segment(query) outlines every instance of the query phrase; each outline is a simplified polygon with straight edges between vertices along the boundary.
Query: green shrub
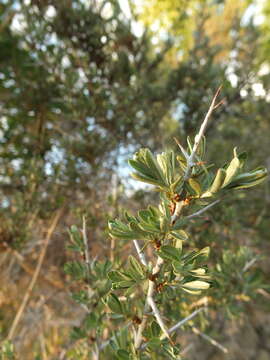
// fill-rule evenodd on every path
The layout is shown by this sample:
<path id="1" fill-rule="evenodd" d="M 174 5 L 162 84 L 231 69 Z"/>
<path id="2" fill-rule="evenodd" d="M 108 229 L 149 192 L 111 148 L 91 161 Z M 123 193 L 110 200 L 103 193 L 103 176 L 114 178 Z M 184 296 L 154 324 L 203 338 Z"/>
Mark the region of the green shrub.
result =
<path id="1" fill-rule="evenodd" d="M 70 231 L 71 238 L 70 249 L 81 254 L 81 260 L 67 263 L 65 269 L 81 285 L 72 297 L 87 310 L 87 314 L 81 326 L 73 329 L 72 337 L 73 345 L 67 355 L 71 359 L 85 359 L 91 354 L 92 358 L 109 359 L 180 359 L 182 349 L 176 331 L 181 327 L 191 328 L 195 333 L 199 333 L 208 326 L 209 322 L 207 309 L 225 308 L 228 314 L 237 314 L 241 309 L 235 305 L 253 296 L 255 290 L 263 285 L 260 275 L 251 272 L 251 267 L 257 259 L 250 249 L 242 247 L 236 252 L 224 251 L 222 256 L 209 272 L 207 264 L 211 246 L 198 248 L 185 230 L 188 224 L 219 203 L 234 190 L 250 188 L 264 181 L 267 174 L 266 169 L 261 167 L 250 171 L 243 171 L 247 155 L 234 149 L 232 160 L 216 171 L 204 161 L 206 142 L 204 136 L 207 123 L 212 112 L 217 106 L 216 102 L 217 92 L 200 129 L 193 142 L 188 138 L 188 148 L 184 149 L 178 142 L 180 153 L 169 150 L 156 156 L 148 149 L 140 149 L 129 162 L 134 171 L 131 176 L 139 181 L 153 185 L 155 190 L 160 194 L 159 206 L 150 205 L 133 216 L 125 211 L 122 219 L 109 220 L 109 235 L 118 241 L 119 248 L 131 240 L 134 244 L 138 256 L 129 255 L 127 261 L 123 255 L 113 261 L 98 261 L 89 257 L 85 218 L 82 232 L 73 226 Z M 218 344 L 221 349 L 226 352 L 225 348 Z"/>

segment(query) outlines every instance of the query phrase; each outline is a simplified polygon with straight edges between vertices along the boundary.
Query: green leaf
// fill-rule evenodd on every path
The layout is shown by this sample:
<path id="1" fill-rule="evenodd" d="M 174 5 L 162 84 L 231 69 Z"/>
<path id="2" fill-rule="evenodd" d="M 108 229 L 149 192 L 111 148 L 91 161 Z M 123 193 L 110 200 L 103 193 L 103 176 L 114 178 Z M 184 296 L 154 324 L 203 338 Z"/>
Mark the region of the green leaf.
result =
<path id="1" fill-rule="evenodd" d="M 82 304 L 89 304 L 89 297 L 87 291 L 83 290 L 78 291 L 80 292 L 76 292 L 72 293 L 72 297 L 77 303 Z"/>
<path id="2" fill-rule="evenodd" d="M 145 273 L 142 266 L 140 264 L 136 259 L 136 258 L 131 255 L 130 255 L 128 260 L 129 262 L 129 271 L 132 270 L 132 277 L 136 280 L 141 280 L 145 278 Z"/>
<path id="3" fill-rule="evenodd" d="M 172 230 L 175 231 L 181 230 L 183 227 L 188 221 L 187 219 L 183 218 L 179 218 L 174 224 L 172 227 Z"/>
<path id="4" fill-rule="evenodd" d="M 151 214 L 153 218 L 154 216 L 154 218 L 159 216 L 159 210 L 157 208 L 150 205 L 149 204 L 148 209 Z"/>
<path id="5" fill-rule="evenodd" d="M 190 154 L 192 152 L 193 146 L 190 136 L 187 136 L 187 141 L 189 152 Z"/>
<path id="6" fill-rule="evenodd" d="M 160 233 L 160 225 L 159 220 L 160 214 L 155 214 L 154 216 L 150 210 L 142 210 L 138 212 L 139 219 L 138 226 L 141 230 L 148 232 L 151 232 Z"/>
<path id="7" fill-rule="evenodd" d="M 205 257 L 206 260 L 209 256 L 210 251 L 210 247 L 208 246 L 206 247 L 205 247 L 199 251 L 199 255 Z"/>
<path id="8" fill-rule="evenodd" d="M 160 218 L 160 229 L 162 233 L 167 233 L 169 231 L 170 227 L 170 221 L 168 221 L 168 219 L 166 217 L 162 216 Z"/>
<path id="9" fill-rule="evenodd" d="M 242 153 L 242 158 L 240 161 L 239 159 L 236 152 L 236 147 L 234 150 L 234 154 L 235 156 L 230 163 L 226 170 L 226 174 L 222 187 L 224 187 L 232 181 L 232 180 L 237 174 L 240 168 L 242 167 L 243 163 L 243 159 L 244 157 Z"/>
<path id="10" fill-rule="evenodd" d="M 174 273 L 177 274 L 182 274 L 183 270 L 183 264 L 177 260 L 178 261 L 173 261 L 172 265 L 173 267 Z"/>
<path id="11" fill-rule="evenodd" d="M 71 245 L 68 245 L 68 248 L 71 250 L 79 252 L 83 252 L 84 248 L 84 246 L 82 236 L 79 230 L 76 225 L 72 225 L 69 231 L 70 238 L 71 242 Z"/>
<path id="12" fill-rule="evenodd" d="M 157 322 L 155 321 L 156 320 L 152 321 L 151 326 L 151 330 L 153 338 L 154 337 L 159 337 L 161 333 L 161 329 Z"/>
<path id="13" fill-rule="evenodd" d="M 232 182 L 228 184 L 227 188 L 232 189 L 243 189 L 255 186 L 261 183 L 266 180 L 267 174 L 267 169 L 263 167 L 260 167 L 250 172 L 241 174 L 235 177 L 233 181 Z"/>
<path id="14" fill-rule="evenodd" d="M 210 284 L 206 282 L 199 280 L 194 280 L 196 281 L 187 282 L 181 285 L 182 287 L 187 289 L 190 290 L 196 290 L 194 291 L 201 290 L 205 290 L 209 288 Z"/>
<path id="15" fill-rule="evenodd" d="M 136 173 L 131 173 L 131 176 L 136 180 L 143 182 L 160 187 L 162 188 L 164 185 L 163 183 L 156 179 L 145 175 L 143 175 Z"/>
<path id="16" fill-rule="evenodd" d="M 101 263 L 101 272 L 103 277 L 105 278 L 112 267 L 112 263 L 108 260 L 107 260 L 103 263 Z"/>
<path id="17" fill-rule="evenodd" d="M 10 359 L 11 360 L 15 360 L 15 352 L 14 345 L 8 340 L 4 340 L 3 342 L 2 340 L 0 351 L 0 359 L 2 360 L 6 360 Z"/>
<path id="18" fill-rule="evenodd" d="M 204 159 L 205 154 L 206 150 L 206 139 L 204 135 L 203 135 L 199 144 L 199 146 L 197 152 L 200 158 L 200 159 Z"/>
<path id="19" fill-rule="evenodd" d="M 161 341 L 159 337 L 154 337 L 150 339 L 147 343 L 147 348 L 151 351 L 156 352 L 159 347 L 160 347 L 161 343 Z"/>
<path id="20" fill-rule="evenodd" d="M 158 179 L 162 182 L 165 187 L 168 185 L 166 182 L 165 176 L 162 171 L 162 170 L 157 161 L 149 149 L 146 149 L 145 153 L 145 157 L 147 164 L 151 170 L 155 173 Z"/>
<path id="21" fill-rule="evenodd" d="M 149 218 L 152 216 L 152 215 L 149 210 L 140 210 L 139 212 L 138 210 L 138 215 L 140 219 L 141 220 L 147 223 L 148 223 Z"/>
<path id="22" fill-rule="evenodd" d="M 210 247 L 206 247 L 198 251 L 191 251 L 191 252 L 184 255 L 183 258 L 182 258 L 185 264 L 188 264 L 192 262 L 196 259 L 197 263 L 198 261 L 201 262 L 207 260 L 210 251 Z"/>
<path id="23" fill-rule="evenodd" d="M 181 250 L 182 252 L 183 241 L 178 239 L 175 239 L 175 244 L 174 244 L 176 248 Z"/>
<path id="24" fill-rule="evenodd" d="M 176 179 L 171 185 L 170 188 L 173 193 L 178 193 L 180 192 L 182 188 L 184 183 L 183 176 L 181 175 L 179 175 Z"/>
<path id="25" fill-rule="evenodd" d="M 223 184 L 227 174 L 225 169 L 218 169 L 215 179 L 209 190 L 210 193 L 214 194 L 220 189 Z"/>
<path id="26" fill-rule="evenodd" d="M 118 220 L 113 220 L 115 221 L 110 221 L 108 222 L 109 234 L 110 236 L 118 238 L 127 240 L 131 240 L 139 238 L 140 239 L 144 239 L 145 235 L 145 234 L 138 226 L 135 220 L 130 222 L 128 226 Z"/>
<path id="27" fill-rule="evenodd" d="M 166 182 L 168 185 L 172 184 L 173 180 L 175 165 L 175 156 L 173 152 L 171 151 L 167 151 L 157 155 L 157 161 L 164 175 Z"/>
<path id="28" fill-rule="evenodd" d="M 121 303 L 116 296 L 112 293 L 107 296 L 106 303 L 112 312 L 117 313 L 118 313 L 122 314 L 123 312 L 122 304 Z"/>
<path id="29" fill-rule="evenodd" d="M 188 239 L 188 234 L 183 230 L 177 230 L 179 231 L 174 231 L 170 232 L 170 235 L 177 239 L 182 240 L 184 241 Z"/>
<path id="30" fill-rule="evenodd" d="M 191 178 L 188 181 L 188 182 L 190 186 L 194 191 L 197 196 L 200 196 L 202 192 L 201 186 L 200 185 L 195 179 Z"/>
<path id="31" fill-rule="evenodd" d="M 124 216 L 127 222 L 130 222 L 135 220 L 134 216 L 131 216 L 126 210 L 124 213 Z"/>
<path id="32" fill-rule="evenodd" d="M 77 341 L 78 340 L 86 337 L 87 335 L 85 331 L 85 330 L 80 327 L 78 327 L 74 326 L 72 329 L 71 334 L 71 338 L 73 341 Z"/>
<path id="33" fill-rule="evenodd" d="M 115 283 L 114 282 L 112 287 L 114 290 L 119 289 L 127 289 L 131 287 L 135 284 L 134 280 L 125 280 Z"/>
<path id="34" fill-rule="evenodd" d="M 72 225 L 70 229 L 70 232 L 73 234 L 79 233 L 79 231 L 76 225 Z"/>
<path id="35" fill-rule="evenodd" d="M 92 313 L 87 314 L 85 319 L 84 322 L 87 332 L 88 331 L 95 328 L 99 325 L 98 322 L 99 320 L 97 316 L 94 312 L 90 312 Z"/>
<path id="36" fill-rule="evenodd" d="M 189 271 L 195 276 L 204 276 L 206 274 L 206 270 L 203 268 L 199 268 L 197 269 Z"/>
<path id="37" fill-rule="evenodd" d="M 131 160 L 128 160 L 129 165 L 133 167 L 138 173 L 147 177 L 153 178 L 154 179 L 156 178 L 153 172 L 151 171 L 150 171 L 149 167 L 142 163 L 143 162 L 139 162 L 129 159 Z"/>
<path id="38" fill-rule="evenodd" d="M 149 231 L 147 231 L 144 230 L 144 226 L 148 225 L 146 224 L 141 224 L 134 221 L 135 222 L 130 222 L 129 227 L 133 234 L 135 234 L 134 240 L 135 239 L 143 239 L 141 240 L 147 239 L 149 235 Z M 153 231 L 151 230 L 150 230 L 151 233 Z"/>
<path id="39" fill-rule="evenodd" d="M 124 274 L 119 271 L 115 270 L 108 272 L 108 278 L 114 283 L 119 282 L 124 280 L 128 280 L 128 277 L 124 275 Z"/>
<path id="40" fill-rule="evenodd" d="M 159 204 L 159 209 L 160 211 L 165 217 L 168 223 L 172 222 L 171 221 L 171 216 L 169 206 L 169 202 L 163 199 L 160 205 Z"/>
<path id="41" fill-rule="evenodd" d="M 181 256 L 182 252 L 181 249 L 173 247 L 174 246 L 167 245 L 163 245 L 165 246 L 161 246 L 159 253 L 159 256 L 166 260 L 177 261 L 181 261 Z"/>
<path id="42" fill-rule="evenodd" d="M 132 176 L 137 180 L 149 183 L 153 185 L 163 187 L 167 187 L 166 180 L 162 171 L 157 161 L 149 149 L 140 149 L 135 155 L 133 160 L 130 160 L 129 163 L 138 173 L 132 173 Z"/>
<path id="43" fill-rule="evenodd" d="M 248 188 L 256 186 L 264 182 L 265 181 L 265 177 L 263 178 L 252 181 L 248 183 L 244 183 L 239 185 L 233 185 L 229 188 L 232 189 L 236 190 L 241 189 L 248 189 Z"/>
<path id="44" fill-rule="evenodd" d="M 72 262 L 67 262 L 64 266 L 64 272 L 67 274 L 72 276 L 73 278 L 78 280 L 83 279 L 87 276 L 86 275 L 87 272 L 85 264 L 82 263 L 78 261 L 70 261 Z"/>
<path id="45" fill-rule="evenodd" d="M 119 349 L 117 352 L 117 359 L 122 360 L 130 360 L 129 354 L 126 350 L 122 349 Z"/>
<path id="46" fill-rule="evenodd" d="M 201 290 L 191 290 L 183 287 L 183 290 L 188 293 L 193 295 L 197 295 L 201 294 Z"/>
<path id="47" fill-rule="evenodd" d="M 145 232 L 148 233 L 152 233 L 159 234 L 161 230 L 160 231 L 160 227 L 159 223 L 153 223 L 155 222 L 150 223 L 140 222 L 138 225 L 139 229 L 143 231 L 144 232 L 144 236 L 146 236 Z"/>

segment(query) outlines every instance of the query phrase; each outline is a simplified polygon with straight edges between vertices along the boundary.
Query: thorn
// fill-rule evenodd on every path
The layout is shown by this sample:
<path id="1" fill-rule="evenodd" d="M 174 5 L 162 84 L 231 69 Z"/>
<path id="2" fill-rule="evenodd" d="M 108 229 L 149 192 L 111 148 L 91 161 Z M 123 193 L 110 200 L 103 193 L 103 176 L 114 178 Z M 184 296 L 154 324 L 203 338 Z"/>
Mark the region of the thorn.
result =
<path id="1" fill-rule="evenodd" d="M 223 86 L 222 83 L 218 88 L 214 97 L 216 98 L 219 94 L 220 93 Z"/>
<path id="2" fill-rule="evenodd" d="M 217 98 L 221 91 L 222 87 L 222 85 L 220 85 L 217 90 L 213 98 L 212 102 L 211 106 L 212 104 L 212 110 L 214 109 L 219 105 L 221 104 L 219 103 L 216 105 L 214 105 Z M 222 102 L 224 100 L 223 98 Z"/>
<path id="3" fill-rule="evenodd" d="M 223 99 L 218 103 L 215 105 L 213 109 L 215 109 L 219 107 L 221 105 L 225 103 L 226 98 Z"/>
<path id="4" fill-rule="evenodd" d="M 190 158 L 189 157 L 189 156 L 178 140 L 175 136 L 174 138 L 173 138 L 176 143 L 182 152 L 186 159 Z"/>

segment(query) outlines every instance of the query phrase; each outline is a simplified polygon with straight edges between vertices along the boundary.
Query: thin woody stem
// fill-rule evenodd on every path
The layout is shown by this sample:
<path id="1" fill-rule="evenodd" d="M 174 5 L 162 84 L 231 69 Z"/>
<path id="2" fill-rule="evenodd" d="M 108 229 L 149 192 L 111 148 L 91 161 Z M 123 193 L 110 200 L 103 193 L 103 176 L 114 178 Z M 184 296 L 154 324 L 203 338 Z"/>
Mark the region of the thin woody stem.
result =
<path id="1" fill-rule="evenodd" d="M 56 227 L 63 212 L 64 208 L 61 208 L 55 215 L 52 220 L 51 224 L 49 228 L 41 251 L 38 259 L 36 269 L 24 295 L 24 296 L 23 300 L 15 317 L 12 324 L 7 337 L 7 340 L 11 340 L 13 337 L 20 321 L 26 306 L 32 294 L 32 292 L 39 276 L 44 259 L 46 255 L 47 249 L 49 245 L 50 240 Z"/>
<path id="2" fill-rule="evenodd" d="M 168 329 L 168 333 L 170 334 L 177 330 L 186 323 L 194 318 L 198 314 L 206 309 L 206 307 L 202 307 L 194 311 L 189 315 L 185 318 L 180 321 L 170 328 Z M 147 343 L 145 343 L 142 347 L 143 350 L 147 345 Z M 160 338 L 162 339 L 165 337 L 163 336 Z"/>
<path id="3" fill-rule="evenodd" d="M 216 340 L 212 338 L 208 335 L 204 333 L 203 334 L 200 330 L 193 326 L 192 329 L 194 333 L 200 336 L 204 339 L 209 342 L 214 346 L 221 350 L 222 352 L 226 354 L 228 353 L 228 349 L 221 344 L 216 341 Z"/>
<path id="4" fill-rule="evenodd" d="M 202 209 L 192 214 L 185 217 L 186 219 L 190 219 L 198 216 L 205 212 L 215 205 L 221 201 L 219 200 L 217 200 L 213 202 L 208 205 Z"/>
<path id="5" fill-rule="evenodd" d="M 87 233 L 86 224 L 86 219 L 84 215 L 83 218 L 83 225 L 82 234 L 84 246 L 84 252 L 85 260 L 87 271 L 87 282 L 88 282 L 87 286 L 87 290 L 89 299 L 90 299 L 92 295 L 90 285 L 90 280 L 91 264 L 90 260 L 89 249 Z"/>
<path id="6" fill-rule="evenodd" d="M 187 322 L 192 319 L 196 316 L 198 316 L 196 315 L 207 308 L 205 307 L 201 307 L 193 312 L 185 318 L 180 321 L 170 328 L 169 328 L 168 332 L 171 333 L 175 331 L 182 326 Z"/>
<path id="7" fill-rule="evenodd" d="M 163 332 L 165 337 L 166 337 L 171 341 L 169 333 L 166 326 L 163 321 L 159 311 L 153 298 L 153 297 L 155 290 L 155 283 L 154 281 L 149 279 L 149 284 L 147 297 L 147 301 L 150 306 L 159 325 Z M 164 262 L 163 258 L 158 257 L 157 262 L 153 270 L 152 275 L 154 277 L 158 274 Z"/>
<path id="8" fill-rule="evenodd" d="M 164 264 L 164 260 L 158 256 L 156 264 L 152 271 L 152 279 L 149 279 L 149 283 L 146 301 L 144 311 L 144 316 L 142 321 L 138 329 L 135 339 L 135 349 L 139 349 L 143 340 L 142 334 L 146 326 L 147 320 L 145 314 L 151 306 L 154 315 L 159 325 L 163 332 L 163 337 L 166 337 L 172 342 L 167 328 L 163 321 L 159 311 L 155 303 L 154 299 L 155 287 L 155 283 L 153 280 L 160 271 L 163 264 Z M 216 105 L 216 101 L 217 97 L 220 93 L 221 87 L 219 87 L 212 101 L 208 111 L 200 128 L 199 132 L 196 136 L 194 145 L 192 151 L 190 155 L 187 159 L 187 167 L 184 176 L 184 181 L 186 181 L 190 178 L 192 169 L 194 165 L 194 158 L 199 145 L 204 134 L 210 117 L 213 111 L 220 103 Z M 185 204 L 184 201 L 178 201 L 176 205 L 174 213 L 171 219 L 171 224 L 174 224 L 176 220 L 180 215 L 181 211 Z"/>
<path id="9" fill-rule="evenodd" d="M 258 259 L 259 258 L 254 257 L 254 258 L 250 260 L 250 261 L 246 263 L 243 269 L 243 273 L 247 271 Z"/>
<path id="10" fill-rule="evenodd" d="M 146 326 L 147 321 L 147 317 L 145 313 L 148 312 L 149 308 L 151 308 L 156 319 L 165 336 L 166 337 L 171 341 L 167 328 L 163 321 L 160 313 L 155 303 L 153 296 L 154 296 L 155 288 L 155 282 L 150 279 L 149 278 L 149 283 L 146 301 L 144 309 L 144 313 L 143 319 L 140 325 L 139 326 L 136 336 L 135 343 L 135 348 L 138 349 L 140 348 L 143 338 L 142 339 L 142 334 Z M 152 272 L 152 277 L 155 277 L 159 272 L 164 262 L 163 258 L 158 257 L 157 262 Z"/>
<path id="11" fill-rule="evenodd" d="M 143 265 L 146 266 L 147 266 L 147 262 L 143 251 L 140 247 L 137 240 L 133 240 L 134 245 L 137 252 L 140 260 Z"/>
<path id="12" fill-rule="evenodd" d="M 146 326 L 148 317 L 146 314 L 146 313 L 150 307 L 148 303 L 146 303 L 144 308 L 144 312 L 141 324 L 139 326 L 137 332 L 135 336 L 135 341 L 134 343 L 135 349 L 139 349 L 141 345 L 143 338 L 142 334 Z"/>
<path id="13" fill-rule="evenodd" d="M 214 109 L 216 109 L 219 105 L 223 103 L 223 100 L 216 104 L 216 100 L 220 92 L 221 88 L 221 85 L 216 92 L 211 103 L 208 111 L 205 117 L 198 133 L 195 137 L 195 141 L 193 146 L 192 151 L 189 157 L 187 157 L 187 167 L 183 178 L 186 183 L 191 176 L 192 168 L 194 165 L 194 159 L 196 155 L 196 152 L 206 130 L 207 125 L 209 121 L 211 115 Z M 184 201 L 180 201 L 176 203 L 176 206 L 175 211 L 172 217 L 172 224 L 174 224 L 177 219 L 180 215 L 183 208 L 185 204 Z M 180 143 L 176 140 L 177 143 L 181 150 L 182 150 Z"/>
<path id="14" fill-rule="evenodd" d="M 184 181 L 186 181 L 190 176 L 191 170 L 194 164 L 194 158 L 199 145 L 204 134 L 206 130 L 207 125 L 211 115 L 214 109 L 222 103 L 222 102 L 215 104 L 221 89 L 221 86 L 220 86 L 214 96 L 208 111 L 197 135 L 196 134 L 194 145 L 191 153 L 187 161 L 187 168 L 184 177 Z"/>

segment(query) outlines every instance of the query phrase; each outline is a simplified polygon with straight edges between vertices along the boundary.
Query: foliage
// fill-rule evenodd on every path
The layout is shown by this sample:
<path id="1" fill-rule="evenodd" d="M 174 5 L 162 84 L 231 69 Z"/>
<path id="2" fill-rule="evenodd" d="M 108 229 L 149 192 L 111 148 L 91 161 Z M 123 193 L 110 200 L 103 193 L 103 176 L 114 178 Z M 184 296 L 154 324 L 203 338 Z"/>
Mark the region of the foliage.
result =
<path id="1" fill-rule="evenodd" d="M 1 344 L 0 353 L 0 359 L 3 360 L 15 360 L 15 357 L 14 346 L 11 342 L 7 341 L 6 341 Z"/>
<path id="2" fill-rule="evenodd" d="M 208 120 L 207 115 L 193 143 L 189 138 L 187 150 L 179 144 L 181 152 L 167 151 L 155 156 L 149 149 L 140 149 L 129 162 L 135 171 L 132 175 L 136 180 L 153 185 L 155 190 L 160 193 L 160 203 L 158 207 L 149 205 L 147 209 L 138 211 L 137 215 L 133 216 L 125 212 L 123 221 L 117 219 L 109 221 L 109 233 L 111 237 L 121 240 L 134 242 L 138 255 L 138 259 L 130 255 L 125 264 L 121 262 L 99 264 L 103 270 L 96 278 L 92 272 L 94 261 L 88 270 L 87 249 L 77 231 L 72 231 L 73 244 L 71 248 L 75 251 L 85 252 L 86 263 L 76 262 L 66 265 L 66 271 L 76 279 L 88 281 L 91 291 L 99 292 L 97 280 L 105 282 L 105 290 L 100 293 L 94 303 L 96 304 L 95 315 L 91 315 L 89 330 L 95 328 L 95 347 L 91 350 L 93 355 L 99 351 L 101 358 L 130 359 L 151 359 L 156 356 L 173 359 L 181 359 L 178 339 L 176 333 L 178 326 L 168 327 L 167 322 L 172 326 L 187 309 L 185 304 L 192 303 L 192 299 L 206 291 L 213 309 L 222 306 L 230 314 L 237 314 L 240 308 L 235 306 L 235 301 L 247 301 L 258 287 L 262 286 L 263 279 L 248 271 L 253 262 L 253 253 L 246 248 L 242 248 L 235 254 L 225 250 L 221 261 L 209 272 L 206 264 L 211 246 L 199 249 L 195 246 L 187 250 L 187 244 L 192 242 L 184 229 L 189 220 L 203 213 L 216 203 L 209 203 L 209 198 L 222 198 L 232 191 L 252 187 L 264 181 L 267 174 L 266 168 L 259 168 L 244 173 L 243 167 L 247 157 L 246 153 L 238 153 L 235 147 L 233 159 L 214 173 L 210 165 L 205 164 L 204 159 L 206 142 L 203 133 Z M 91 307 L 93 297 L 81 292 L 75 299 L 80 303 Z M 104 346 L 98 339 L 98 335 L 102 338 L 101 326 L 112 331 Z M 83 325 L 78 331 L 78 337 L 88 337 L 90 333 L 85 333 Z M 146 261 L 145 249 L 150 247 L 153 259 Z M 208 319 L 204 313 L 201 318 L 201 324 Z M 139 240 L 144 243 L 141 250 L 138 244 Z M 214 99 L 209 111 L 215 108 Z M 104 280 L 108 270 L 108 280 Z M 113 327 L 118 332 L 112 333 Z M 132 323 L 133 331 L 129 329 Z"/>
<path id="3" fill-rule="evenodd" d="M 246 33 L 245 28 L 240 26 L 241 20 L 251 1 L 239 1 L 227 0 L 217 1 L 213 0 L 185 1 L 161 0 L 155 1 L 151 0 L 139 5 L 133 4 L 134 11 L 138 13 L 138 17 L 141 21 L 152 29 L 154 35 L 161 33 L 164 38 L 164 33 L 174 39 L 175 45 L 173 51 L 177 49 L 181 49 L 180 53 L 185 59 L 196 42 L 196 35 L 198 31 L 198 24 L 202 26 L 205 33 L 211 43 L 211 47 L 218 47 L 220 50 L 218 56 L 216 56 L 216 61 L 224 61 L 229 55 L 230 49 L 234 47 L 236 38 Z M 229 31 L 233 36 L 228 36 Z"/>
<path id="4" fill-rule="evenodd" d="M 110 271 L 132 284 L 131 289 L 146 289 L 148 280 L 133 273 L 134 258 L 128 259 L 133 231 L 150 259 L 156 254 L 162 254 L 164 262 L 171 253 L 171 249 L 155 240 L 155 235 L 171 226 L 165 216 L 169 204 L 170 215 L 177 202 L 171 199 L 182 187 L 180 172 L 185 163 L 185 155 L 177 153 L 173 137 L 192 138 L 207 109 L 212 90 L 223 84 L 224 106 L 215 111 L 215 120 L 209 124 L 206 134 L 211 143 L 202 165 L 195 165 L 196 175 L 186 185 L 192 201 L 182 209 L 185 218 L 192 209 L 195 213 L 212 199 L 223 198 L 221 202 L 203 216 L 182 220 L 178 230 L 167 232 L 171 242 L 179 246 L 178 268 L 183 265 L 182 256 L 196 249 L 212 248 L 208 262 L 211 278 L 209 288 L 198 301 L 208 301 L 213 322 L 201 313 L 184 327 L 189 331 L 194 321 L 201 330 L 214 331 L 223 318 L 235 316 L 240 310 L 266 308 L 263 280 L 269 276 L 269 266 L 263 255 L 269 253 L 269 181 L 255 191 L 232 191 L 224 183 L 230 161 L 224 166 L 236 143 L 238 147 L 232 158 L 234 164 L 243 161 L 240 149 L 247 149 L 250 156 L 250 168 L 254 170 L 259 162 L 269 164 L 269 28 L 269 5 L 267 1 L 170 1 L 145 1 L 139 12 L 139 2 L 130 1 L 131 15 L 123 10 L 121 2 L 112 0 L 30 1 L 0 1 L 0 193 L 0 252 L 1 274 L 0 299 L 1 305 L 0 322 L 1 340 L 5 339 L 25 293 L 25 285 L 33 275 L 34 267 L 48 227 L 48 221 L 60 207 L 64 210 L 50 245 L 36 286 L 13 340 L 19 354 L 29 359 L 33 356 L 59 358 L 58 350 L 73 347 L 75 358 L 95 347 L 90 337 L 107 339 L 120 324 L 125 324 L 124 319 L 106 319 L 102 335 L 97 336 L 94 329 L 87 330 L 80 316 L 88 302 L 88 293 L 85 289 L 85 263 L 80 251 L 64 252 L 65 229 L 73 223 L 79 224 L 82 214 L 87 214 L 87 223 L 90 229 L 90 252 L 96 264 L 91 271 L 91 282 L 95 285 L 99 262 L 101 267 L 110 259 Z M 166 302 L 162 300 L 162 291 L 154 296 L 164 305 L 163 314 L 170 313 L 170 326 L 194 311 L 197 295 L 190 296 L 182 287 L 176 297 L 165 283 L 162 290 L 166 295 Z M 143 179 L 157 190 L 152 192 L 139 188 L 126 178 L 125 158 L 137 151 L 137 156 L 129 161 L 139 168 L 147 166 L 150 150 L 137 150 L 142 146 L 150 148 L 159 167 L 142 173 L 133 168 L 134 177 Z M 106 355 L 112 358 L 118 350 L 123 357 L 127 337 L 132 342 L 130 330 L 136 324 L 130 315 L 137 311 L 133 306 L 126 317 L 135 324 L 116 334 L 117 344 L 114 348 L 106 347 Z M 250 181 L 262 181 L 264 170 L 249 171 L 240 167 L 230 186 L 248 186 Z M 110 227 L 120 224 L 128 234 L 124 240 L 113 237 L 108 241 L 105 226 L 108 217 L 120 220 L 111 220 Z M 76 341 L 67 339 L 67 334 L 75 321 L 78 334 L 82 328 L 82 337 Z M 167 175 L 163 171 L 164 159 L 172 159 L 175 172 Z M 113 286 L 117 295 L 130 290 L 115 280 Z M 67 289 L 75 293 L 74 300 L 85 303 L 82 307 L 71 301 Z M 148 205 L 157 202 L 159 194 L 163 194 L 160 207 Z M 255 258 L 255 263 L 242 274 L 243 267 Z M 114 281 L 99 274 L 105 285 Z M 219 165 L 214 173 L 208 159 Z M 62 264 L 70 260 L 66 266 L 67 276 L 62 273 Z M 106 300 L 99 308 L 109 312 Z M 232 262 L 224 262 L 223 251 Z M 130 209 L 128 214 L 122 213 L 122 208 Z M 257 17 L 262 7 L 264 17 Z M 205 263 L 196 267 L 206 270 Z M 162 347 L 169 346 L 164 338 Z M 37 337 L 37 322 L 41 336 Z M 54 315 L 48 320 L 47 311 Z M 126 271 L 134 276 L 126 278 Z M 71 273 L 75 278 L 70 285 Z M 180 255 L 181 240 L 184 245 Z"/>

